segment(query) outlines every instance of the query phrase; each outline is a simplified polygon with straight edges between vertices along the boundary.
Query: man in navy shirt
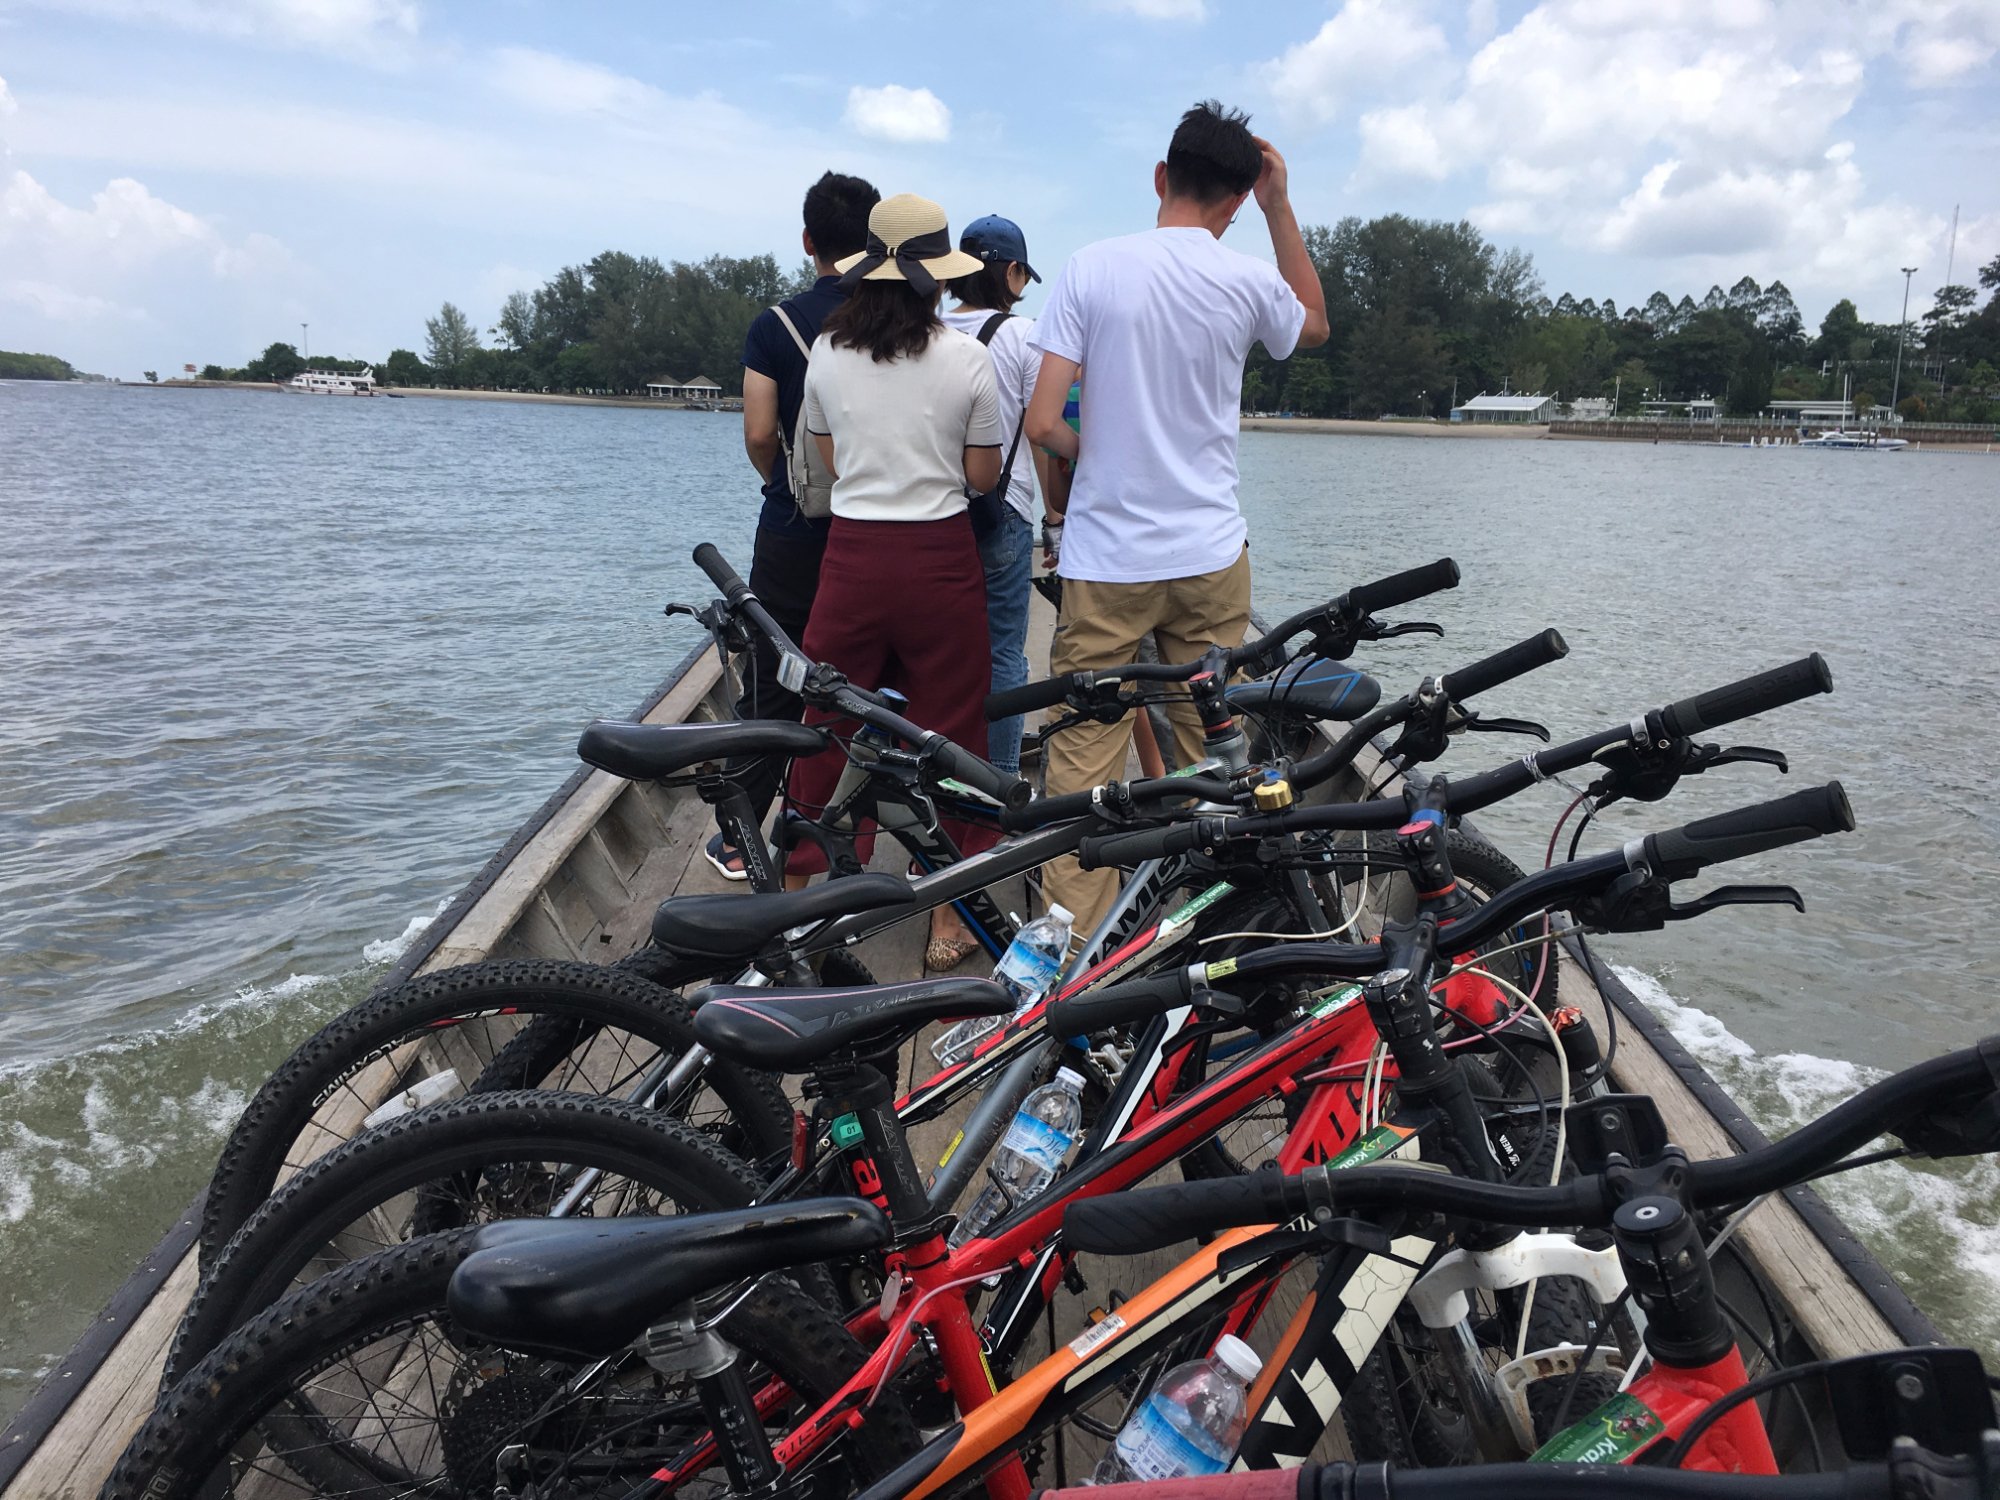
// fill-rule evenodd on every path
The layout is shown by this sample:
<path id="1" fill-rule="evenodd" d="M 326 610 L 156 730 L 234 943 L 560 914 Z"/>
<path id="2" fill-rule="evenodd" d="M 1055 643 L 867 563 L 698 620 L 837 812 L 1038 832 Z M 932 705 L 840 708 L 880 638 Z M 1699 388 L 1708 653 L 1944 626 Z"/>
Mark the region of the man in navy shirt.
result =
<path id="1" fill-rule="evenodd" d="M 781 303 L 799 339 L 770 308 L 758 314 L 747 332 L 743 357 L 744 440 L 748 458 L 764 487 L 749 583 L 778 624 L 797 642 L 803 638 L 818 583 L 831 518 L 809 519 L 801 513 L 791 492 L 781 440 L 797 432 L 807 361 L 798 341 L 810 347 L 824 319 L 844 298 L 833 263 L 865 249 L 868 215 L 881 196 L 871 184 L 857 177 L 828 172 L 809 189 L 804 201 L 802 243 L 818 274 L 813 287 Z M 746 672 L 745 692 L 736 709 L 740 718 L 801 718 L 802 702 L 778 682 L 776 652 L 760 637 Z M 769 759 L 736 768 L 760 820 L 776 795 L 781 767 Z M 744 879 L 741 856 L 717 835 L 709 842 L 707 857 L 729 879 Z"/>

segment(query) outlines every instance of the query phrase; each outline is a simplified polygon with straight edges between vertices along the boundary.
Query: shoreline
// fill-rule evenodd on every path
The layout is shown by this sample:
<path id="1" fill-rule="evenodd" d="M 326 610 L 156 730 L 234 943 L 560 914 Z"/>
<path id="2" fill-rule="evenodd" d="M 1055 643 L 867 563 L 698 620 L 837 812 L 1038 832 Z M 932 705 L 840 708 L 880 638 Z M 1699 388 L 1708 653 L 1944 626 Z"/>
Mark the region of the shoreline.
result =
<path id="1" fill-rule="evenodd" d="M 1288 433 L 1464 439 L 1538 439 L 1549 435 L 1547 424 L 1452 423 L 1418 420 L 1381 421 L 1328 418 L 1280 418 L 1244 416 L 1240 422 L 1240 430 Z"/>

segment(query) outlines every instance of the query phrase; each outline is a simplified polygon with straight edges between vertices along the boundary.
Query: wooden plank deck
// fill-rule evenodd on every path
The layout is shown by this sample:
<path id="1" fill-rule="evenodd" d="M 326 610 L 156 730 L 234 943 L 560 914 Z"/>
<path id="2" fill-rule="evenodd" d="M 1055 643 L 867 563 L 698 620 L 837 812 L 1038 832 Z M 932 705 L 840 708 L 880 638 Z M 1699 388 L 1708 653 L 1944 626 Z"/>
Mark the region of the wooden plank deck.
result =
<path id="1" fill-rule="evenodd" d="M 508 863 L 446 912 L 417 973 L 493 957 L 560 956 L 603 962 L 623 955 L 644 940 L 653 908 L 669 894 L 733 890 L 698 855 L 710 821 L 700 802 L 591 771 L 527 836 Z M 151 1406 L 165 1350 L 195 1282 L 194 1256 L 185 1231 L 169 1238 L 0 1441 L 0 1500 L 35 1500 L 92 1495 Z M 1789 1314 L 1822 1353 L 1833 1356 L 1899 1345 L 1903 1340 L 1788 1201 L 1773 1198 L 1757 1209 L 1740 1233 L 1743 1246 L 1767 1271 Z M 1627 1025 L 1613 1072 L 1619 1086 L 1658 1098 L 1673 1137 L 1698 1157 L 1732 1154 L 1731 1138 L 1676 1070 Z M 1064 1341 L 1079 1331 L 1112 1286 L 1136 1291 L 1174 1260 L 1163 1255 L 1113 1264 L 1085 1256 L 1081 1265 L 1092 1293 L 1059 1302 L 1053 1337 Z M 644 716 L 646 723 L 725 716 L 729 696 L 711 652 L 693 661 Z M 884 980 L 920 974 L 927 918 L 919 915 L 867 942 L 860 956 Z M 371 1100 L 334 1100 L 327 1107 L 357 1117 L 398 1088 L 403 1069 L 392 1061 L 370 1073 Z M 1604 1002 L 1580 968 L 1566 958 L 1561 994 L 1590 1011 L 1602 1034 Z M 1262 1353 L 1283 1328 L 1308 1282 L 1299 1271 L 1263 1320 Z M 920 1165 L 937 1160 L 958 1121 L 946 1118 L 927 1127 L 913 1140 Z M 1036 597 L 1031 660 L 1045 661 L 1051 614 Z M 928 1034 L 912 1043 L 905 1079 L 933 1072 Z M 1072 1480 L 1095 1457 L 1086 1444 L 1065 1454 Z M 1012 911 L 1022 909 L 1018 890 L 995 893 Z M 898 869 L 885 839 L 877 866 Z M 45 1413 L 68 1399 L 58 1417 Z"/>

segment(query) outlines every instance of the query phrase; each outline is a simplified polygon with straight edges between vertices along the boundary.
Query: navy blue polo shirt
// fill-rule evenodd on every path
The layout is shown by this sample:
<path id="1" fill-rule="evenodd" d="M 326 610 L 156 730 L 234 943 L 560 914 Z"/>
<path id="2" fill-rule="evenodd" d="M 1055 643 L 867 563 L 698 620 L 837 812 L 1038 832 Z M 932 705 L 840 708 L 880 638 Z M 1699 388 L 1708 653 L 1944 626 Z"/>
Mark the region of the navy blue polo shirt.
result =
<path id="1" fill-rule="evenodd" d="M 787 442 L 793 437 L 803 401 L 806 358 L 775 313 L 767 308 L 754 319 L 747 333 L 742 360 L 744 367 L 772 379 L 777 386 L 779 424 Z M 759 525 L 780 532 L 825 533 L 831 518 L 808 519 L 801 515 L 791 493 L 782 452 L 763 490 L 764 498 Z M 836 275 L 820 276 L 810 289 L 781 303 L 809 348 L 826 317 L 846 298 Z"/>

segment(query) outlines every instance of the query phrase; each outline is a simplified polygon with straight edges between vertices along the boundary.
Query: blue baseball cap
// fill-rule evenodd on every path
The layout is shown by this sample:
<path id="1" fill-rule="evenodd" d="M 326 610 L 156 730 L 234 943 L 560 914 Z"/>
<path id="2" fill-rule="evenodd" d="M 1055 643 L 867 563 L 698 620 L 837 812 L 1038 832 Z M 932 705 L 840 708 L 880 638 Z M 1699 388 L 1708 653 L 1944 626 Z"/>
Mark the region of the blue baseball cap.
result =
<path id="1" fill-rule="evenodd" d="M 1028 262 L 1024 235 L 1016 223 L 1001 216 L 989 215 L 967 224 L 960 237 L 959 248 L 985 261 L 1014 262 L 1020 263 L 1034 282 L 1043 280 Z"/>

